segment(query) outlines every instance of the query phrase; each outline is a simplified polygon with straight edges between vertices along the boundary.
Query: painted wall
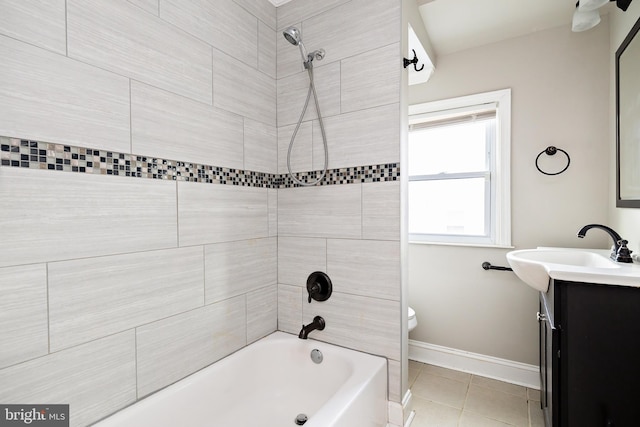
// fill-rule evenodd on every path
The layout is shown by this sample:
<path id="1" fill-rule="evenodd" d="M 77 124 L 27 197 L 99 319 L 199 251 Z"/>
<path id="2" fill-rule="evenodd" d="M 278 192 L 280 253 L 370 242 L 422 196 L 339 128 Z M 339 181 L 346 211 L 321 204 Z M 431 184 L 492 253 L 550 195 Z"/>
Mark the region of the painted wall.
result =
<path id="1" fill-rule="evenodd" d="M 608 137 L 610 154 L 609 173 L 610 182 L 607 203 L 609 207 L 611 226 L 629 241 L 629 247 L 636 253 L 640 252 L 640 209 L 620 208 L 615 208 L 616 192 L 616 163 L 615 138 L 616 126 L 615 115 L 616 111 L 615 102 L 615 53 L 624 39 L 640 16 L 640 2 L 632 2 L 627 11 L 623 12 L 617 9 L 612 9 L 610 26 L 610 51 L 609 55 L 610 75 L 610 101 L 609 105 L 610 129 Z"/>
<path id="2" fill-rule="evenodd" d="M 365 176 L 390 168 L 397 172 L 400 159 L 400 83 L 401 3 L 397 0 L 339 0 L 323 2 L 312 0 L 297 0 L 277 8 L 278 30 L 294 24 L 301 30 L 306 48 L 310 51 L 321 48 L 326 50 L 325 60 L 315 62 L 315 79 L 329 146 L 329 173 L 334 184 L 308 188 L 278 189 L 278 329 L 296 334 L 317 315 L 324 317 L 327 324 L 325 331 L 312 332 L 313 338 L 387 357 L 389 361 L 389 399 L 399 403 L 401 396 L 400 184 L 396 177 L 373 179 Z M 287 148 L 304 101 L 309 80 L 297 49 L 280 36 L 277 41 L 278 173 L 285 173 Z M 294 172 L 304 172 L 322 169 L 324 159 L 322 138 L 316 112 L 312 101 L 295 141 L 291 162 Z M 308 275 L 316 270 L 325 271 L 331 277 L 334 289 L 331 298 L 325 302 L 307 302 L 306 282 Z M 353 179 L 348 176 L 359 171 L 367 171 Z"/>
<path id="3" fill-rule="evenodd" d="M 569 25 L 461 52 L 439 56 L 436 71 L 427 84 L 409 88 L 409 103 L 413 104 L 506 88 L 512 88 L 512 156 L 511 160 L 512 244 L 518 249 L 542 246 L 587 247 L 607 247 L 607 237 L 594 232 L 579 241 L 575 234 L 580 227 L 591 222 L 606 223 L 608 213 L 606 201 L 608 190 L 608 104 L 609 84 L 608 51 L 608 25 L 606 17 L 599 26 L 585 33 L 572 33 Z M 481 262 L 488 261 L 495 265 L 506 265 L 506 249 L 411 244 L 409 248 L 409 303 L 416 311 L 419 324 L 409 337 L 414 340 L 530 364 L 538 365 L 538 341 L 535 314 L 538 309 L 538 294 L 508 272 L 483 271 Z M 559 176 L 546 176 L 536 171 L 535 162 L 536 155 L 550 145 L 560 147 L 571 155 L 571 167 Z"/>
<path id="4" fill-rule="evenodd" d="M 254 178 L 243 171 L 274 174 L 277 170 L 276 83 L 276 10 L 267 2 L 219 0 L 214 2 L 154 0 L 57 0 L 49 1 L 0 2 L 0 135 L 1 139 L 0 196 L 0 401 L 4 403 L 70 403 L 72 426 L 87 425 L 247 345 L 277 328 L 277 190 L 250 184 Z M 215 168 L 206 170 L 189 162 L 209 165 Z"/>

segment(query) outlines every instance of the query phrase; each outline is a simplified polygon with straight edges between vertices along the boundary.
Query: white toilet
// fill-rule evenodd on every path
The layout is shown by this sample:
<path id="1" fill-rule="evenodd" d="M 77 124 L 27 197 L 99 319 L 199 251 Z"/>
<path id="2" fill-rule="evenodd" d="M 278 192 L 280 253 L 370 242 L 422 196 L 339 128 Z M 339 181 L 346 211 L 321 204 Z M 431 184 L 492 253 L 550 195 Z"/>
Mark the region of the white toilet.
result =
<path id="1" fill-rule="evenodd" d="M 409 332 L 413 330 L 417 325 L 416 313 L 415 312 L 411 307 L 408 307 L 408 330 Z"/>

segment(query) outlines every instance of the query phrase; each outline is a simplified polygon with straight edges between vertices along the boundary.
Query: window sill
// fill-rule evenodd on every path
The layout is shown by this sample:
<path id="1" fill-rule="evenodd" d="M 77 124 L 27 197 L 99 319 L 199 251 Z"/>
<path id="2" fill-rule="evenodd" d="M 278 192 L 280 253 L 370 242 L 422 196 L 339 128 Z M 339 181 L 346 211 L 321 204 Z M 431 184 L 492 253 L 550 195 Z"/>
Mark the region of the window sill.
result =
<path id="1" fill-rule="evenodd" d="M 501 249 L 515 249 L 515 247 L 510 245 L 487 244 L 481 243 L 468 243 L 446 242 L 437 242 L 415 241 L 409 241 L 409 245 L 422 245 L 445 246 L 470 247 L 486 248 Z"/>

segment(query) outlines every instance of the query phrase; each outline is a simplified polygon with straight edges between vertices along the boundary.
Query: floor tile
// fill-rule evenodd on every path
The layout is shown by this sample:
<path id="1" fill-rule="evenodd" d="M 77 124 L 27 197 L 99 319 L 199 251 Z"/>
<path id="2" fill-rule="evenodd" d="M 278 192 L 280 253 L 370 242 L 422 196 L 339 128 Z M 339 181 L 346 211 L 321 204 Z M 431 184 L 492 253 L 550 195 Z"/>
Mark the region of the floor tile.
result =
<path id="1" fill-rule="evenodd" d="M 428 364 L 425 364 L 423 368 L 423 372 L 451 379 L 458 381 L 469 383 L 471 379 L 472 375 L 471 374 L 455 370 Z"/>
<path id="2" fill-rule="evenodd" d="M 516 426 L 529 427 L 528 407 L 526 398 L 496 390 L 472 384 L 469 387 L 469 391 L 466 402 L 464 407 L 465 411 L 472 412 Z"/>
<path id="3" fill-rule="evenodd" d="M 461 410 L 459 409 L 426 400 L 418 397 L 413 397 L 413 405 L 416 415 L 410 427 L 457 427 L 460 416 Z"/>
<path id="4" fill-rule="evenodd" d="M 541 400 L 540 394 L 540 390 L 533 389 L 527 388 L 527 396 L 530 401 L 536 401 L 540 402 Z"/>
<path id="5" fill-rule="evenodd" d="M 511 394 L 526 398 L 526 387 L 508 383 L 501 381 L 493 379 L 475 375 L 473 375 L 471 382 L 473 384 L 494 390 L 500 391 Z"/>
<path id="6" fill-rule="evenodd" d="M 468 386 L 467 382 L 462 382 L 439 376 L 430 374 L 422 371 L 416 380 L 411 390 L 413 395 L 425 399 L 457 408 L 462 408 L 466 397 Z"/>
<path id="7" fill-rule="evenodd" d="M 414 382 L 421 371 L 423 366 L 426 366 L 422 363 L 414 361 L 410 360 L 409 359 L 408 372 L 408 380 L 409 388 L 411 388 Z"/>
<path id="8" fill-rule="evenodd" d="M 411 427 L 544 427 L 544 419 L 540 404 L 540 392 L 537 390 L 463 372 L 409 360 L 409 382 L 413 397 L 413 404 L 415 416 Z"/>
<path id="9" fill-rule="evenodd" d="M 534 401 L 529 401 L 529 411 L 530 423 L 531 427 L 545 427 L 543 411 L 540 407 L 540 402 Z"/>
<path id="10" fill-rule="evenodd" d="M 488 418 L 478 414 L 471 412 L 467 411 L 463 411 L 458 426 L 461 427 L 511 427 L 511 424 L 504 423 L 500 421 Z"/>

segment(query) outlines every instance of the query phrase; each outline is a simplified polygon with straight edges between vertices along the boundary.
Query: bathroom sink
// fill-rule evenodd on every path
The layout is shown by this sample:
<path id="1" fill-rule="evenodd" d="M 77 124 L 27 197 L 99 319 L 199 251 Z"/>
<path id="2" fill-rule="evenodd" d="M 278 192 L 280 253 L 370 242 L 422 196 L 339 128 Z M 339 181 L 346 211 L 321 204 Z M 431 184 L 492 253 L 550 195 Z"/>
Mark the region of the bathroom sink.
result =
<path id="1" fill-rule="evenodd" d="M 517 259 L 535 262 L 541 262 L 557 264 L 561 264 L 575 266 L 601 268 L 615 268 L 617 267 L 613 261 L 599 254 L 592 252 L 569 249 L 565 250 L 561 249 L 537 249 L 531 250 L 514 251 L 518 254 L 513 254 Z"/>
<path id="2" fill-rule="evenodd" d="M 520 279 L 533 288 L 543 292 L 547 291 L 550 277 L 559 278 L 555 275 L 564 277 L 574 275 L 576 280 L 587 280 L 592 276 L 596 277 L 595 283 L 601 283 L 606 276 L 621 268 L 620 264 L 615 262 L 608 258 L 607 251 L 597 250 L 565 248 L 540 248 L 536 249 L 518 250 L 507 253 L 507 259 L 514 272 Z"/>

